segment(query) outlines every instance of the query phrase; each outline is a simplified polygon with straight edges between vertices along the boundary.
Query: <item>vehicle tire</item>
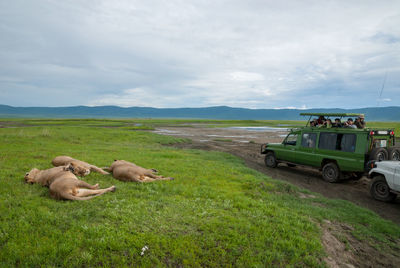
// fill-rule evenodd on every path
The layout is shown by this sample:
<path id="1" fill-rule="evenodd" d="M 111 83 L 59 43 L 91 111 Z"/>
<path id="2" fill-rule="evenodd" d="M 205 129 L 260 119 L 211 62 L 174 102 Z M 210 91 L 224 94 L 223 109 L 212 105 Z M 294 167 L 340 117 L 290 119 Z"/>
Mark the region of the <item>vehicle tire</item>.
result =
<path id="1" fill-rule="evenodd" d="M 386 202 L 390 202 L 395 200 L 396 196 L 397 195 L 391 192 L 390 193 L 390 189 L 386 181 L 384 176 L 380 175 L 374 177 L 370 185 L 370 192 L 371 196 L 377 200 Z"/>
<path id="2" fill-rule="evenodd" d="M 323 166 L 322 172 L 322 176 L 325 181 L 332 183 L 340 181 L 343 177 L 343 175 L 340 170 L 336 163 L 332 162 L 329 162 Z"/>
<path id="3" fill-rule="evenodd" d="M 296 165 L 291 163 L 287 163 L 287 166 L 290 167 L 296 167 Z"/>
<path id="4" fill-rule="evenodd" d="M 400 148 L 394 147 L 388 149 L 388 158 L 389 160 L 393 160 L 400 161 Z"/>
<path id="5" fill-rule="evenodd" d="M 277 167 L 277 163 L 278 165 L 274 152 L 268 152 L 265 157 L 265 163 L 267 167 L 269 167 L 273 168 Z"/>
<path id="6" fill-rule="evenodd" d="M 380 147 L 382 148 L 375 148 L 371 151 L 369 160 L 370 159 L 371 160 L 381 161 L 388 160 L 388 151 L 384 148 Z"/>

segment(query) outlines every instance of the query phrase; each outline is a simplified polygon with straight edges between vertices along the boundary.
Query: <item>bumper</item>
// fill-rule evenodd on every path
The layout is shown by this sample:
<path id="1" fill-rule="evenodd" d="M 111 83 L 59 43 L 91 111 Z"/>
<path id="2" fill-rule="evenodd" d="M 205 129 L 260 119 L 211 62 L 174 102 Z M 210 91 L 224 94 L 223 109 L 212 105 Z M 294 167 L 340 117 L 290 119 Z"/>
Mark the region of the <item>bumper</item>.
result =
<path id="1" fill-rule="evenodd" d="M 260 153 L 263 154 L 267 153 L 266 152 L 266 150 L 268 143 L 264 144 L 262 144 L 260 149 Z"/>

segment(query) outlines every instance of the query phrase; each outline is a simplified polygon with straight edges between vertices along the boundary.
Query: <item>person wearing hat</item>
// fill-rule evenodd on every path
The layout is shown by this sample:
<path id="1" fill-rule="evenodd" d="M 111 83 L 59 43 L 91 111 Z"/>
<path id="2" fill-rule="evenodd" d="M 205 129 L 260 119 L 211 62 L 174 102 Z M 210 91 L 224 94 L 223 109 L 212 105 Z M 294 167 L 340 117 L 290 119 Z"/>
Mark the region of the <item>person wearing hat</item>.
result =
<path id="1" fill-rule="evenodd" d="M 360 114 L 358 118 L 355 123 L 355 124 L 358 129 L 364 129 L 366 126 L 365 118 L 363 114 Z"/>

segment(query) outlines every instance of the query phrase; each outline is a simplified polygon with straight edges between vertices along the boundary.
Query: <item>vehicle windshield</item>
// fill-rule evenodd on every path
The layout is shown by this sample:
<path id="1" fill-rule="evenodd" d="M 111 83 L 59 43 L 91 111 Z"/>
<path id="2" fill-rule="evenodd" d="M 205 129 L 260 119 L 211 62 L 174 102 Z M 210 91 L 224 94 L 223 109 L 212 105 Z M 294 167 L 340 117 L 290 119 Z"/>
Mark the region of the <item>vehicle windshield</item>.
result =
<path id="1" fill-rule="evenodd" d="M 299 133 L 291 133 L 285 138 L 284 143 L 284 144 L 289 145 L 296 145 L 298 134 Z"/>

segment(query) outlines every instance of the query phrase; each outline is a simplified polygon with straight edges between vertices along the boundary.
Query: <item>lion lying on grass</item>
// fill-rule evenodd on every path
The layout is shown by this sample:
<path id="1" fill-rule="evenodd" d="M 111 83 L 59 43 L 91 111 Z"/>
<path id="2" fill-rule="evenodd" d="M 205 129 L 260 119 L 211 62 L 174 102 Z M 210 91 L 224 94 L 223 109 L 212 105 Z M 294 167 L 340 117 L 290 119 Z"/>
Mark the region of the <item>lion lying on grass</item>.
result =
<path id="1" fill-rule="evenodd" d="M 105 189 L 99 189 L 99 184 L 92 185 L 80 180 L 75 176 L 76 172 L 89 173 L 88 169 L 84 170 L 79 166 L 75 170 L 73 162 L 67 166 L 56 167 L 45 170 L 40 170 L 35 168 L 26 174 L 24 178 L 27 183 L 37 183 L 49 187 L 50 193 L 51 196 L 56 199 L 79 200 L 87 200 L 105 193 L 115 191 L 115 185 Z"/>
<path id="2" fill-rule="evenodd" d="M 83 161 L 72 158 L 68 156 L 56 156 L 52 161 L 53 166 L 57 166 L 56 167 L 60 166 L 64 166 L 70 164 L 70 163 L 74 163 L 75 167 L 80 167 L 85 168 L 93 172 L 97 172 L 103 174 L 109 174 L 109 173 L 98 167 L 87 163 Z M 84 175 L 79 174 L 77 175 L 83 176 L 88 175 L 90 172 L 89 173 Z"/>
<path id="3" fill-rule="evenodd" d="M 115 160 L 110 167 L 105 169 L 112 172 L 112 176 L 116 179 L 127 182 L 127 181 L 144 182 L 151 182 L 157 180 L 172 180 L 175 178 L 159 176 L 154 174 L 157 171 L 153 169 L 146 169 L 136 165 L 133 163 L 123 160 Z"/>

